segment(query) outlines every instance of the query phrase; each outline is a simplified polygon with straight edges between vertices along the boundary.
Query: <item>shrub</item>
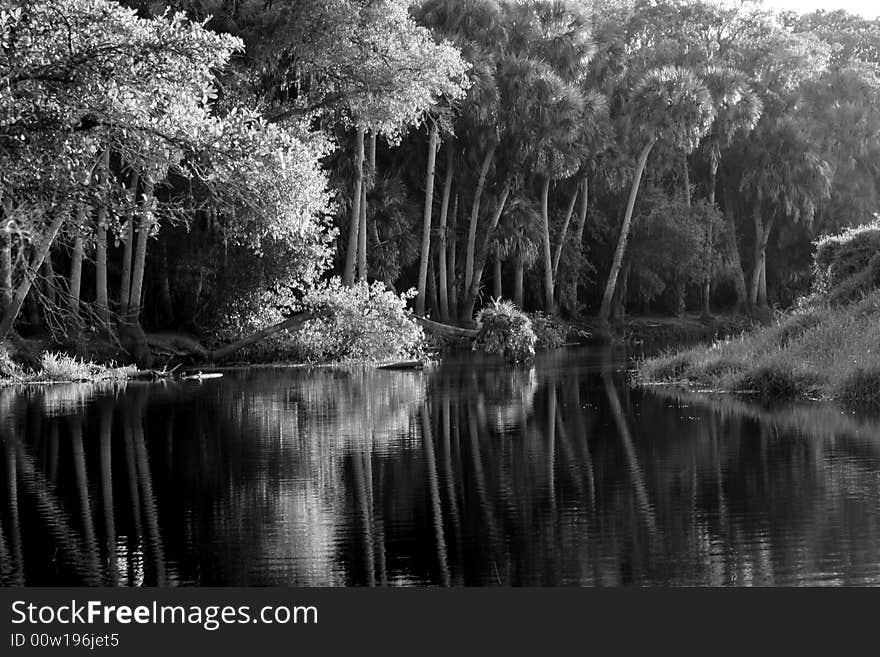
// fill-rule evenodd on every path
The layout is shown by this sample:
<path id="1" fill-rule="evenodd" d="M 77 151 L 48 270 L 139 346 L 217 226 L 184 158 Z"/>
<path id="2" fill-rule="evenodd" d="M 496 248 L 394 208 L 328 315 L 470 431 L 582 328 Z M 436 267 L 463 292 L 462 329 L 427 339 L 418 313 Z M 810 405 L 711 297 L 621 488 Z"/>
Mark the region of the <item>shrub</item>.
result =
<path id="1" fill-rule="evenodd" d="M 691 366 L 692 362 L 687 352 L 679 354 L 664 354 L 655 358 L 645 361 L 640 368 L 642 375 L 645 379 L 663 382 L 679 381 L 683 379 L 684 372 Z"/>
<path id="2" fill-rule="evenodd" d="M 870 402 L 875 403 L 880 402 L 880 368 L 860 368 L 847 375 L 839 386 L 835 396 L 845 402 Z"/>
<path id="3" fill-rule="evenodd" d="M 7 378 L 16 379 L 20 378 L 22 374 L 21 369 L 13 360 L 5 346 L 0 343 L 0 378 Z"/>
<path id="4" fill-rule="evenodd" d="M 869 224 L 848 229 L 838 234 L 823 237 L 816 242 L 816 251 L 813 268 L 814 284 L 810 301 L 827 301 L 834 304 L 845 304 L 856 300 L 880 285 L 880 219 Z"/>
<path id="5" fill-rule="evenodd" d="M 807 393 L 815 382 L 810 377 L 796 373 L 789 365 L 778 363 L 771 363 L 749 371 L 738 379 L 737 388 L 754 392 L 764 399 L 781 400 L 791 399 Z"/>
<path id="6" fill-rule="evenodd" d="M 531 321 L 528 316 L 509 301 L 496 300 L 481 310 L 477 317 L 479 332 L 474 344 L 474 349 L 481 349 L 488 353 L 501 355 L 507 360 L 513 362 L 528 361 L 534 357 L 537 338 L 533 330 Z"/>
<path id="7" fill-rule="evenodd" d="M 529 316 L 532 328 L 536 338 L 535 348 L 540 350 L 549 349 L 553 349 L 561 347 L 567 342 L 569 332 L 568 327 L 559 322 L 558 320 L 542 312 L 536 312 Z"/>
<path id="8" fill-rule="evenodd" d="M 41 369 L 37 376 L 38 379 L 53 381 L 85 381 L 92 380 L 98 372 L 98 367 L 75 357 L 53 352 L 45 352 L 41 359 Z"/>
<path id="9" fill-rule="evenodd" d="M 370 285 L 363 281 L 347 288 L 337 277 L 314 287 L 303 300 L 304 306 L 327 314 L 307 322 L 293 338 L 303 359 L 313 362 L 375 361 L 422 357 L 425 338 L 424 333 L 407 306 L 407 300 L 415 295 L 414 289 L 400 295 L 386 289 L 384 283 L 378 281 Z"/>
<path id="10" fill-rule="evenodd" d="M 743 364 L 732 359 L 724 356 L 711 360 L 700 366 L 698 376 L 699 380 L 716 381 L 725 376 L 741 372 L 744 368 Z"/>
<path id="11" fill-rule="evenodd" d="M 782 347 L 786 347 L 803 335 L 808 330 L 816 326 L 820 323 L 820 316 L 816 313 L 807 312 L 803 313 L 798 313 L 787 317 L 778 324 L 777 344 Z"/>

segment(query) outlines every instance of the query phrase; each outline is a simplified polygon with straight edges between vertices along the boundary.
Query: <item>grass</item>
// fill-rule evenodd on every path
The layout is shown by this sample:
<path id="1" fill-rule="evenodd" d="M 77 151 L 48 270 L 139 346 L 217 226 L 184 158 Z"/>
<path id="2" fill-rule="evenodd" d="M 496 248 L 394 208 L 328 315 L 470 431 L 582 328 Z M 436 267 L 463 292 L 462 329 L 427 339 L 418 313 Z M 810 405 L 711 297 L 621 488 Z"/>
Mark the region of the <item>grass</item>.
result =
<path id="1" fill-rule="evenodd" d="M 22 368 L 10 358 L 6 349 L 0 344 L 0 385 L 23 383 L 97 382 L 120 380 L 126 379 L 132 374 L 133 368 L 105 366 L 62 353 L 52 352 L 44 352 L 40 359 L 39 369 L 30 371 Z"/>
<path id="2" fill-rule="evenodd" d="M 859 301 L 845 306 L 826 305 L 785 317 L 773 325 L 708 345 L 697 346 L 680 352 L 668 353 L 641 362 L 638 370 L 638 378 L 645 383 L 683 383 L 724 391 L 747 391 L 772 399 L 787 399 L 804 396 L 855 402 L 880 401 L 880 290 L 874 290 Z"/>

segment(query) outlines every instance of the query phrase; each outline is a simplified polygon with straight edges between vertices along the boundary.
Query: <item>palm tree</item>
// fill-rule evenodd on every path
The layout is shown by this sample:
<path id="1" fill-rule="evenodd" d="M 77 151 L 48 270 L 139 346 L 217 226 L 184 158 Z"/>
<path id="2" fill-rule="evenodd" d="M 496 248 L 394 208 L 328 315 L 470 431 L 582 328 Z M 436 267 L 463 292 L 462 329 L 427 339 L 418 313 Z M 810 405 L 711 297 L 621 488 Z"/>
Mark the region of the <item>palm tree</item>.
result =
<path id="1" fill-rule="evenodd" d="M 424 317 L 427 276 L 428 272 L 428 264 L 430 257 L 430 240 L 433 204 L 436 154 L 439 147 L 439 127 L 437 122 L 432 120 L 429 131 L 425 196 L 424 201 L 423 224 L 418 285 L 418 295 L 416 301 L 416 315 Z"/>
<path id="2" fill-rule="evenodd" d="M 710 128 L 714 113 L 709 92 L 695 73 L 689 69 L 674 66 L 650 70 L 637 84 L 629 101 L 627 117 L 633 131 L 641 143 L 629 197 L 611 269 L 606 286 L 599 315 L 601 320 L 607 322 L 610 317 L 617 280 L 622 266 L 638 189 L 649 155 L 657 142 L 661 141 L 686 153 L 691 152 Z"/>
<path id="3" fill-rule="evenodd" d="M 746 193 L 751 200 L 755 234 L 754 259 L 749 301 L 753 305 L 767 307 L 766 277 L 766 249 L 772 229 L 777 218 L 789 218 L 795 222 L 812 222 L 818 202 L 829 197 L 833 172 L 827 162 L 823 159 L 797 116 L 787 116 L 772 122 L 764 123 L 754 132 L 746 154 L 746 162 L 740 184 L 740 191 Z"/>
<path id="4" fill-rule="evenodd" d="M 752 90 L 744 73 L 726 66 L 712 66 L 703 73 L 704 82 L 711 95 L 715 116 L 711 129 L 703 143 L 709 164 L 708 192 L 707 197 L 710 205 L 715 205 L 717 175 L 724 150 L 728 148 L 736 136 L 746 134 L 754 130 L 763 112 L 763 103 L 756 93 Z M 730 269 L 734 279 L 738 308 L 746 303 L 746 285 L 738 249 L 734 216 L 733 212 L 726 212 L 725 250 Z M 711 284 L 711 274 L 707 273 L 703 283 L 703 313 L 709 315 L 709 291 Z"/>
<path id="5" fill-rule="evenodd" d="M 514 258 L 514 286 L 513 301 L 521 309 L 524 304 L 524 271 L 536 262 L 539 256 L 542 237 L 541 230 L 541 211 L 535 202 L 527 196 L 517 195 L 508 202 L 504 217 L 496 232 L 494 243 L 495 253 L 502 259 Z"/>

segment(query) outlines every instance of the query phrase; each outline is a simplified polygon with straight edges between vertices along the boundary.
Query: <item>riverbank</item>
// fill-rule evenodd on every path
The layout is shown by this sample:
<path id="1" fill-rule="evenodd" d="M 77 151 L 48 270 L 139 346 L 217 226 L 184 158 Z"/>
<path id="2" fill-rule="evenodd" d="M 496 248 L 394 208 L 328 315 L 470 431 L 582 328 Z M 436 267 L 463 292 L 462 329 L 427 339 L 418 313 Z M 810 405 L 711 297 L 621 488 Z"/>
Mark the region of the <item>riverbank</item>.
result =
<path id="1" fill-rule="evenodd" d="M 811 293 L 797 304 L 797 310 L 768 327 L 741 334 L 736 337 L 643 360 L 638 368 L 637 379 L 646 384 L 674 384 L 730 392 L 750 392 L 769 399 L 790 399 L 800 397 L 835 400 L 847 403 L 880 403 L 880 225 L 870 224 L 821 238 L 817 243 L 813 269 L 814 279 Z"/>
<path id="2" fill-rule="evenodd" d="M 649 384 L 673 384 L 729 392 L 749 392 L 768 399 L 792 399 L 798 397 L 835 400 L 852 403 L 880 402 L 880 291 L 874 291 L 859 302 L 844 306 L 823 305 L 790 315 L 771 326 L 707 345 L 702 345 L 644 360 L 638 367 L 637 380 Z"/>
<path id="3" fill-rule="evenodd" d="M 154 370 L 148 368 L 139 368 L 132 363 L 137 359 L 118 342 L 90 332 L 60 344 L 47 336 L 23 338 L 16 335 L 0 346 L 0 385 L 28 382 L 103 381 L 109 379 L 142 378 Z M 627 317 L 613 324 L 610 333 L 592 319 L 568 321 L 539 313 L 520 314 L 528 318 L 531 334 L 530 343 L 536 353 L 566 346 L 613 343 L 644 345 L 688 344 L 729 334 L 752 324 L 754 320 L 745 316 L 721 315 L 706 320 L 695 314 L 682 317 Z M 412 359 L 400 357 L 377 358 L 358 361 L 319 361 L 298 359 L 299 350 L 295 348 L 286 350 L 274 340 L 242 350 L 233 358 L 224 358 L 221 362 L 210 357 L 212 353 L 197 336 L 181 332 L 161 331 L 144 334 L 144 344 L 150 353 L 150 361 L 165 370 L 175 367 L 196 368 L 202 367 L 283 366 L 344 366 L 357 362 L 385 363 Z M 482 335 L 480 339 L 431 335 L 427 330 L 421 351 L 423 362 L 440 359 L 446 354 L 474 350 L 494 353 L 485 343 L 493 341 Z M 48 359 L 48 369 L 44 366 L 43 359 Z"/>

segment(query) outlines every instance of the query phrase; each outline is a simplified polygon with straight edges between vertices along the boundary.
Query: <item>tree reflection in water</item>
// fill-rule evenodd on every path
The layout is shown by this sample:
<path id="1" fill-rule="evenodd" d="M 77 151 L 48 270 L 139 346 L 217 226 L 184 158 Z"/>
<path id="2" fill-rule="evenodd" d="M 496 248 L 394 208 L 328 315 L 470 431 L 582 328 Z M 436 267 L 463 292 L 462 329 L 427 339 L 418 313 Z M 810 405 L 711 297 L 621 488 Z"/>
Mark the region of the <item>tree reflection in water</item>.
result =
<path id="1" fill-rule="evenodd" d="M 526 368 L 473 357 L 423 372 L 393 372 L 371 369 L 255 369 L 228 372 L 223 379 L 202 383 L 131 384 L 106 389 L 76 385 L 0 390 L 0 435 L 3 479 L 0 519 L 0 578 L 3 584 L 220 585 L 540 585 L 880 583 L 880 424 L 867 413 L 847 413 L 819 404 L 766 409 L 744 400 L 629 388 L 620 358 L 595 350 L 548 353 Z"/>

